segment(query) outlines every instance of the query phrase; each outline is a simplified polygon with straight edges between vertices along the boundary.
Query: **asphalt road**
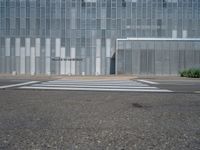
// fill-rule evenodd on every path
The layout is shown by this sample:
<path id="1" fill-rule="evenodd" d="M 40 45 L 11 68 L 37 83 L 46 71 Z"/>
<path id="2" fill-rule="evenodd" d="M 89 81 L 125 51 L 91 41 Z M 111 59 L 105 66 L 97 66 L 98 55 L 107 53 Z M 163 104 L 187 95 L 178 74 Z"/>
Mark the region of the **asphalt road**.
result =
<path id="1" fill-rule="evenodd" d="M 79 149 L 83 150 L 94 149 L 113 149 L 122 150 L 137 149 L 142 150 L 151 149 L 155 150 L 158 149 L 196 150 L 200 150 L 200 94 L 193 92 L 199 90 L 199 84 L 195 81 L 191 83 L 192 85 L 185 85 L 185 82 L 177 81 L 173 86 L 170 82 L 160 81 L 156 81 L 160 83 L 158 86 L 174 88 L 180 92 L 166 93 L 108 92 L 71 91 L 35 90 L 21 90 L 17 88 L 0 89 L 0 149 L 12 150 L 16 149 L 23 150 L 37 150 L 56 149 L 60 150 L 73 149 Z M 181 84 L 185 86 L 184 90 L 180 90 Z M 4 80 L 7 85 L 12 83 Z M 194 89 L 190 90 L 192 86 Z"/>
<path id="2" fill-rule="evenodd" d="M 0 86 L 5 86 L 13 84 L 17 84 L 25 82 L 28 82 L 30 80 L 26 80 L 22 79 L 21 80 L 17 79 L 0 79 Z"/>
<path id="3" fill-rule="evenodd" d="M 184 93 L 199 93 L 200 95 L 200 80 L 196 80 L 198 79 L 194 80 L 151 80 L 154 82 L 158 83 L 157 87 L 162 88 L 169 89 L 175 92 Z"/>
<path id="4" fill-rule="evenodd" d="M 176 93 L 191 93 L 200 94 L 200 80 L 196 79 L 193 80 L 189 79 L 183 80 L 185 79 L 178 79 L 174 80 L 166 79 L 162 80 L 154 79 L 143 79 L 148 81 L 157 83 L 156 85 L 152 84 L 144 83 L 150 86 L 155 86 L 161 89 L 165 89 L 170 90 Z M 4 79 L 0 78 L 0 89 L 4 86 L 14 85 L 24 83 L 28 83 L 33 81 L 34 80 L 28 79 L 14 79 L 16 78 L 8 79 Z M 51 79 L 53 80 L 45 79 L 35 79 L 34 81 L 38 81 L 38 83 L 46 82 L 47 81 L 58 80 L 56 79 Z M 19 89 L 17 88 L 21 86 L 13 86 L 15 87 L 11 89 Z M 133 79 L 133 81 L 137 81 L 140 79 Z"/>

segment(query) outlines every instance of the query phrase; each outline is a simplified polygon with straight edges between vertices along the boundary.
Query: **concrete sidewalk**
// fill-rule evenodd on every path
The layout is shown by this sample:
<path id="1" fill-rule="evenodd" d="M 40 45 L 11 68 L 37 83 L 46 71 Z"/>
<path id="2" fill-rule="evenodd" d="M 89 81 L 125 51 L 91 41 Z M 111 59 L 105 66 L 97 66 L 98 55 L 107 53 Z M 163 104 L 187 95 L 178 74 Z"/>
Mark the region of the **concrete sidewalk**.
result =
<path id="1" fill-rule="evenodd" d="M 35 76 L 29 75 L 18 75 L 4 74 L 0 74 L 0 79 L 18 79 L 35 80 L 40 80 L 44 81 L 53 80 L 59 80 L 57 79 L 64 80 L 136 80 L 141 79 L 150 80 L 154 81 L 152 80 L 191 80 L 200 81 L 200 78 L 190 78 L 175 76 L 146 76 L 128 75 L 114 75 L 96 76 L 77 76 L 59 75 L 49 75 L 51 76 L 45 75 L 33 75 Z"/>
<path id="2" fill-rule="evenodd" d="M 76 76 L 60 75 L 49 75 L 51 76 L 45 75 L 37 75 L 33 76 L 29 75 L 16 75 L 4 74 L 0 74 L 0 79 L 19 79 L 36 80 L 56 80 L 60 79 L 65 80 L 127 80 L 136 79 L 137 77 L 133 75 L 119 75 L 115 76 L 117 75 L 100 76 Z"/>

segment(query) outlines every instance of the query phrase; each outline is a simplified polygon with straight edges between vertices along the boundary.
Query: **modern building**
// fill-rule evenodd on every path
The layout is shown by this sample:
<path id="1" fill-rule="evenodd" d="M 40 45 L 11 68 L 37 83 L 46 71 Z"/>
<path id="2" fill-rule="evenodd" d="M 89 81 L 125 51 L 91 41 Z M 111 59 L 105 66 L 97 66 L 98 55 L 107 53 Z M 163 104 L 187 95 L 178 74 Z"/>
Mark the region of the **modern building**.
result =
<path id="1" fill-rule="evenodd" d="M 185 68 L 200 67 L 200 0 L 0 0 L 0 73 L 5 73 L 30 74 L 32 75 L 43 74 L 93 75 L 126 74 L 175 75 L 181 70 Z"/>

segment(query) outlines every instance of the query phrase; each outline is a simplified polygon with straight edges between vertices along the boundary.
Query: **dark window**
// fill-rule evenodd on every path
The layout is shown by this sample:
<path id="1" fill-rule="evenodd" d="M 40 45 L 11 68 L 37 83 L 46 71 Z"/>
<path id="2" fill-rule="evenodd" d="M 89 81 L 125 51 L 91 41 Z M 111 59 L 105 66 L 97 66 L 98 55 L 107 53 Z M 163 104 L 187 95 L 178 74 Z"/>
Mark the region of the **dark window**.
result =
<path id="1" fill-rule="evenodd" d="M 163 0 L 163 7 L 166 8 L 167 7 L 167 3 L 166 0 Z"/>
<path id="2" fill-rule="evenodd" d="M 82 0 L 81 5 L 82 7 L 86 7 L 84 6 L 86 5 L 84 0 Z"/>
<path id="3" fill-rule="evenodd" d="M 122 6 L 125 7 L 126 7 L 126 1 L 124 0 L 122 0 Z"/>

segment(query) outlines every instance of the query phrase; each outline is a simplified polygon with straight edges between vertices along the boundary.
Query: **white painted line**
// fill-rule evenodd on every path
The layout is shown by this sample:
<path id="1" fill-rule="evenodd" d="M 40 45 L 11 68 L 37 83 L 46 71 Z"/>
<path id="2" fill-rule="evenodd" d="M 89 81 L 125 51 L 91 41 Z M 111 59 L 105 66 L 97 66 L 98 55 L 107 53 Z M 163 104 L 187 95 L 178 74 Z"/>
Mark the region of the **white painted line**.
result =
<path id="1" fill-rule="evenodd" d="M 53 84 L 35 84 L 32 86 L 39 87 L 62 87 L 71 88 L 75 87 L 84 88 L 112 88 L 127 89 L 138 89 L 136 88 L 141 89 L 157 89 L 157 87 L 143 86 L 106 86 L 102 85 L 104 86 L 94 85 L 70 85 L 66 84 L 66 85 L 55 84 L 51 85 Z"/>
<path id="2" fill-rule="evenodd" d="M 61 80 L 63 79 L 58 79 L 56 80 L 52 80 L 48 82 L 59 81 L 84 81 L 88 82 L 92 81 L 90 82 L 95 81 L 103 82 L 110 81 L 117 81 L 115 82 L 122 81 L 126 81 L 124 82 L 128 81 L 128 82 L 133 80 L 116 80 L 112 79 L 114 80 L 110 79 L 111 80 L 104 79 L 106 80 L 102 79 L 92 80 L 87 80 L 75 79 Z"/>
<path id="3" fill-rule="evenodd" d="M 107 88 L 109 89 L 103 88 L 105 89 L 97 88 L 66 88 L 58 87 L 60 88 L 56 87 L 34 87 L 24 86 L 22 87 L 18 87 L 21 89 L 29 89 L 44 90 L 70 90 L 74 91 L 72 90 L 77 91 L 112 91 L 127 92 L 166 92 L 170 93 L 168 92 L 174 92 L 169 90 L 155 89 L 111 89 Z"/>
<path id="4" fill-rule="evenodd" d="M 38 81 L 31 81 L 29 82 L 21 83 L 17 84 L 13 84 L 4 86 L 0 86 L 0 89 L 2 89 L 14 87 L 22 86 L 32 84 L 40 82 Z"/>
<path id="5" fill-rule="evenodd" d="M 49 83 L 135 83 L 132 81 L 116 81 L 112 80 L 104 81 L 92 81 L 78 80 L 56 80 L 52 81 L 46 81 Z"/>
<path id="6" fill-rule="evenodd" d="M 130 84 L 121 84 L 113 83 L 115 84 L 111 83 L 102 83 L 104 84 L 100 83 L 40 83 L 43 85 L 81 85 L 96 86 L 126 86 L 130 87 L 131 86 L 141 86 L 145 87 L 150 86 L 145 84 L 140 83 Z"/>
<path id="7" fill-rule="evenodd" d="M 159 84 L 159 83 L 146 80 L 137 80 L 137 81 L 145 83 L 152 84 L 156 85 Z"/>

